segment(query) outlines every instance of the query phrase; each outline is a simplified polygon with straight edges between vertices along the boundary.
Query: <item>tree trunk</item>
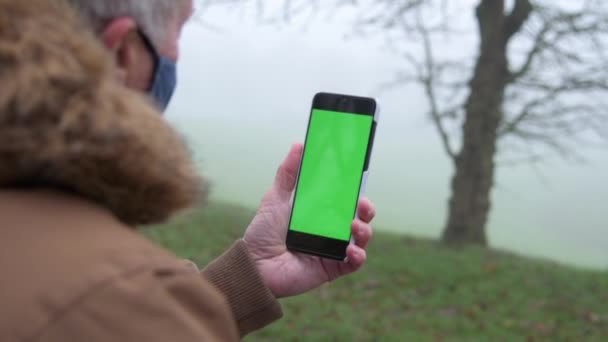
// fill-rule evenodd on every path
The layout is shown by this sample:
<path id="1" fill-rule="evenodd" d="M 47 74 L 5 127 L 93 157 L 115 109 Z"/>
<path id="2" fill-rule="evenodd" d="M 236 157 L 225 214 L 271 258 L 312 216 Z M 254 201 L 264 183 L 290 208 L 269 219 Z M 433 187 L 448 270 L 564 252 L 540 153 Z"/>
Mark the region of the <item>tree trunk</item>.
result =
<path id="1" fill-rule="evenodd" d="M 471 90 L 465 107 L 466 115 L 463 130 L 463 143 L 462 148 L 455 158 L 455 174 L 452 180 L 452 193 L 449 202 L 448 218 L 442 237 L 443 241 L 449 244 L 469 243 L 487 245 L 487 238 L 485 229 L 490 208 L 490 198 L 494 180 L 495 165 L 494 160 L 496 149 L 498 128 L 502 119 L 502 106 L 509 73 L 508 69 L 505 28 L 504 0 L 482 0 L 477 9 L 477 17 L 481 39 L 480 52 L 470 85 Z"/>

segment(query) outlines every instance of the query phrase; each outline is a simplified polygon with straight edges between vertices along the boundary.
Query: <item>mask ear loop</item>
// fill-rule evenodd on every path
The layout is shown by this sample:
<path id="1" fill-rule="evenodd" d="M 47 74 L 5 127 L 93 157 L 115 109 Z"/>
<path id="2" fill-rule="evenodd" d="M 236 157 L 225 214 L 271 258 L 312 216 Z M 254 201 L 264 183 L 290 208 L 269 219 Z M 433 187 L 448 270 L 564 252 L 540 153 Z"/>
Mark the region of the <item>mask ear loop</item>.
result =
<path id="1" fill-rule="evenodd" d="M 152 42 L 148 37 L 142 30 L 138 29 L 138 31 L 137 31 L 143 42 L 146 47 L 151 54 L 153 58 L 154 64 L 154 75 L 158 69 L 160 61 L 159 62 L 160 57 L 158 51 Z M 154 81 L 154 79 L 150 86 L 150 91 L 153 86 L 154 82 Z"/>

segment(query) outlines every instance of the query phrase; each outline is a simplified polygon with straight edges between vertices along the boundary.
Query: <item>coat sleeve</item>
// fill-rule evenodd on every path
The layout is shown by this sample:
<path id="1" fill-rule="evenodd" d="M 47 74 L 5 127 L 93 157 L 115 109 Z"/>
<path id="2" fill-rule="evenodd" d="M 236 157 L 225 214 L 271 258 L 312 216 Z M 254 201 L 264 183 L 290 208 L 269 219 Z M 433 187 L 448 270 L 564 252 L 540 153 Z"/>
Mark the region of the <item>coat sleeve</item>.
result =
<path id="1" fill-rule="evenodd" d="M 260 329 L 282 317 L 282 310 L 278 301 L 264 283 L 249 255 L 244 241 L 238 240 L 227 252 L 207 266 L 202 273 L 205 278 L 220 290 L 226 299 L 235 318 L 240 336 L 244 336 L 253 331 Z"/>
<path id="2" fill-rule="evenodd" d="M 181 342 L 220 341 L 239 341 L 240 337 L 230 308 L 221 294 L 198 273 L 184 267 L 176 267 L 170 266 L 138 269 L 99 285 L 57 315 L 54 319 L 37 337 L 36 341 L 52 342 L 59 341 L 86 341 L 90 342 L 113 341 L 139 341 L 156 342 L 177 341 Z"/>

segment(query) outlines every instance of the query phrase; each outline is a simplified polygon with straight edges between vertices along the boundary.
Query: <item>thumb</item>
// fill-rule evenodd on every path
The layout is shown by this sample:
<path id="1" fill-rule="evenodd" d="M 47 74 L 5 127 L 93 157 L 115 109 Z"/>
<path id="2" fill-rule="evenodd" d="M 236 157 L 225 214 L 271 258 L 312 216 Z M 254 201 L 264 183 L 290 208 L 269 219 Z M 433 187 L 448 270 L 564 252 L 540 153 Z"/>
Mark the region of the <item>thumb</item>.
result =
<path id="1" fill-rule="evenodd" d="M 286 158 L 280 166 L 275 178 L 275 187 L 282 192 L 290 193 L 294 190 L 302 156 L 303 152 L 303 145 L 299 143 L 292 145 L 289 153 Z"/>

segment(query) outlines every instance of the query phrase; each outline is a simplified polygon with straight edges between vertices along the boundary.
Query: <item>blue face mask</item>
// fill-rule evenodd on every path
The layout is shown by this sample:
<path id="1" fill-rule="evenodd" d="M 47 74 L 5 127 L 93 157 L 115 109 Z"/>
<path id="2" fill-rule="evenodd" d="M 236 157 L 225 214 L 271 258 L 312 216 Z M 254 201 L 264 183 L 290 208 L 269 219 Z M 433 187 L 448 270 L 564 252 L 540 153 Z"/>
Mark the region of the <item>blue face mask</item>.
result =
<path id="1" fill-rule="evenodd" d="M 145 34 L 141 33 L 144 41 L 155 60 L 155 69 L 152 84 L 149 90 L 149 94 L 157 103 L 163 112 L 168 107 L 177 85 L 177 68 L 176 63 L 165 57 L 161 56 Z"/>
<path id="2" fill-rule="evenodd" d="M 150 94 L 157 102 L 163 111 L 167 108 L 170 102 L 177 85 L 177 72 L 176 63 L 164 57 L 157 55 L 156 67 L 154 79 L 150 90 Z"/>

